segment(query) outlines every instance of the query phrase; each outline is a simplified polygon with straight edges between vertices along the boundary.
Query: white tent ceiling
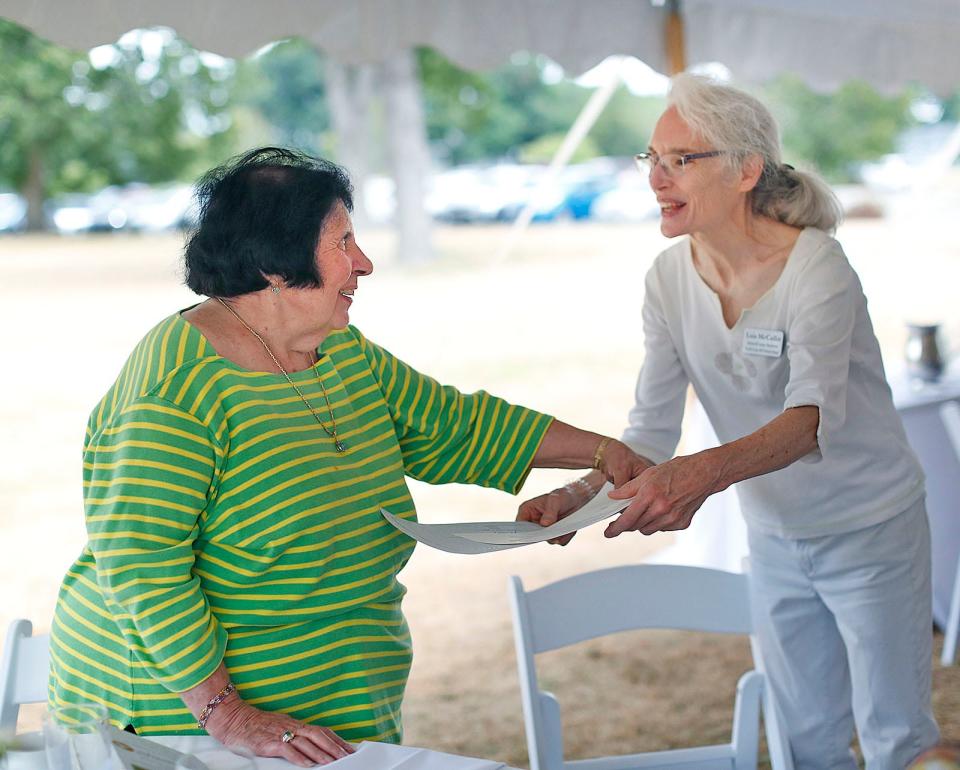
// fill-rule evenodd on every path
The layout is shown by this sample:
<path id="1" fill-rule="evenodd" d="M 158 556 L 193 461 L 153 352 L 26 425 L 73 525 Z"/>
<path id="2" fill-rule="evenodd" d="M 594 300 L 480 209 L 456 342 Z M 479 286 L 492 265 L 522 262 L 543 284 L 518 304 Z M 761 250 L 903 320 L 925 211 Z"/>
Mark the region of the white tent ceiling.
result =
<path id="1" fill-rule="evenodd" d="M 573 73 L 580 73 L 611 54 L 634 55 L 661 72 L 667 70 L 666 8 L 646 0 L 168 0 L 0 0 L 0 14 L 57 43 L 82 50 L 113 41 L 132 28 L 161 25 L 173 28 L 196 47 L 231 57 L 243 56 L 272 41 L 298 35 L 308 39 L 331 56 L 348 63 L 380 60 L 413 45 L 430 45 L 465 67 L 480 69 L 498 66 L 518 49 L 546 54 Z M 944 95 L 960 86 L 960 0 L 679 0 L 687 65 L 721 61 L 741 82 L 760 82 L 783 72 L 793 72 L 818 89 L 828 90 L 849 79 L 863 79 L 886 91 L 917 81 Z"/>

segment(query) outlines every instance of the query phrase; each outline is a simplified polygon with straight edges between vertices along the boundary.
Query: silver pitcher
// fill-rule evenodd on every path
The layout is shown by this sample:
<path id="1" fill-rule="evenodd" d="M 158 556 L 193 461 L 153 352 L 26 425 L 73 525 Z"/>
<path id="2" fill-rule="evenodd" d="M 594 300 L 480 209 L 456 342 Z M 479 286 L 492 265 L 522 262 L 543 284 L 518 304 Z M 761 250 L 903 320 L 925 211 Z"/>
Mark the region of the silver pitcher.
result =
<path id="1" fill-rule="evenodd" d="M 908 375 L 913 379 L 929 383 L 936 382 L 942 374 L 944 369 L 944 361 L 938 344 L 939 324 L 907 324 L 908 333 L 905 350 L 905 355 Z"/>

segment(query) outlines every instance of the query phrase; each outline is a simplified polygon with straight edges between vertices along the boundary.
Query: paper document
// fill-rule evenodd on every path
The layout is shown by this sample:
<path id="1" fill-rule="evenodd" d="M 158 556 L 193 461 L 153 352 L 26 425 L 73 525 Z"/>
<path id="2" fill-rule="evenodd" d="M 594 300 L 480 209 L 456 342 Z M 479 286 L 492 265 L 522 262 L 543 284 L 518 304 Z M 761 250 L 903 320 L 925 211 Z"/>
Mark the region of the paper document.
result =
<path id="1" fill-rule="evenodd" d="M 109 724 L 106 729 L 109 739 L 113 746 L 114 750 L 122 765 L 127 770 L 174 770 L 177 761 L 187 756 L 181 752 L 165 746 L 145 738 L 119 729 Z"/>
<path id="2" fill-rule="evenodd" d="M 381 507 L 381 513 L 388 522 L 401 531 L 418 541 L 437 549 L 453 553 L 474 554 L 490 552 L 518 547 L 524 544 L 496 544 L 484 543 L 468 539 L 463 535 L 479 525 L 470 523 L 454 524 L 421 524 L 398 517 Z M 487 527 L 490 525 L 485 523 L 479 526 Z"/>
<path id="3" fill-rule="evenodd" d="M 362 742 L 355 753 L 331 763 L 328 767 L 345 770 L 500 770 L 505 767 L 501 762 L 470 758 L 417 748 L 370 742 Z"/>
<path id="4" fill-rule="evenodd" d="M 606 483 L 594 498 L 581 508 L 547 528 L 531 522 L 479 522 L 448 524 L 423 524 L 402 519 L 381 508 L 381 513 L 392 524 L 405 533 L 423 543 L 448 552 L 471 554 L 487 552 L 541 542 L 571 533 L 621 512 L 629 504 L 630 500 L 611 500 L 606 494 L 613 489 L 612 484 Z"/>

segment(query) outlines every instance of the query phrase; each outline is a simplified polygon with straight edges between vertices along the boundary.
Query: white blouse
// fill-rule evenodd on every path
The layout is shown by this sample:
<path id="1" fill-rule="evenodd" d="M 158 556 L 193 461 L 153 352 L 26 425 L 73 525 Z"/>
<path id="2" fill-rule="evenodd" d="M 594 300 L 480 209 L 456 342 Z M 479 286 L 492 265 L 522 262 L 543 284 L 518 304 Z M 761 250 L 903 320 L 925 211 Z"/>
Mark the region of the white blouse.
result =
<path id="1" fill-rule="evenodd" d="M 809 227 L 801 233 L 777 282 L 750 309 L 745 309 L 732 329 L 726 327 L 719 299 L 695 270 L 688 238 L 661 253 L 647 275 L 643 317 L 645 356 L 623 442 L 658 464 L 672 457 L 678 443 L 688 381 L 692 384 L 721 442 L 728 443 L 755 431 L 788 408 L 807 405 L 819 407 L 818 449 L 785 469 L 738 483 L 737 490 L 747 525 L 761 532 L 789 538 L 808 538 L 851 531 L 879 523 L 904 510 L 924 494 L 924 478 L 918 462 L 910 448 L 886 382 L 878 343 L 872 327 L 861 285 L 838 242 L 823 232 Z"/>

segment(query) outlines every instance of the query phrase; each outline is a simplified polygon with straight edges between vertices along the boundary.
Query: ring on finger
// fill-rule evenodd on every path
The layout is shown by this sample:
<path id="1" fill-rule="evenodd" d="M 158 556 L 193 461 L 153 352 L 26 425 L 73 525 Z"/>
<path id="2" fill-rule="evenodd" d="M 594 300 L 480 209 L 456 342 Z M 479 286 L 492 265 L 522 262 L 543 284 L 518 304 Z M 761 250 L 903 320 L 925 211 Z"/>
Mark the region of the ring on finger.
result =
<path id="1" fill-rule="evenodd" d="M 285 744 L 290 743 L 297 737 L 295 732 L 290 729 L 283 731 L 280 737 L 281 742 Z"/>

